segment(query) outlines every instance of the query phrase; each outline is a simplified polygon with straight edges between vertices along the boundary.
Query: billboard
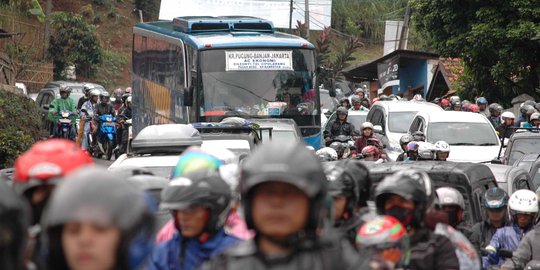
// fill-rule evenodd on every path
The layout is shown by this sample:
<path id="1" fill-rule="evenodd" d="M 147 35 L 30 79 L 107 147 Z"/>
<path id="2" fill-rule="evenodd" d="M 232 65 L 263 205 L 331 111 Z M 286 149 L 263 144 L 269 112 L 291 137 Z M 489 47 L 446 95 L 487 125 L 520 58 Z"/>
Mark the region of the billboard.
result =
<path id="1" fill-rule="evenodd" d="M 259 17 L 264 19 L 271 20 L 276 28 L 289 28 L 291 2 L 293 7 L 292 22 L 292 28 L 296 27 L 296 21 L 304 22 L 305 12 L 305 0 L 208 0 L 161 0 L 159 20 L 171 20 L 175 17 L 184 16 L 231 16 L 235 15 Z M 321 30 L 326 26 L 330 26 L 331 22 L 331 0 L 308 0 L 310 17 L 310 30 Z"/>

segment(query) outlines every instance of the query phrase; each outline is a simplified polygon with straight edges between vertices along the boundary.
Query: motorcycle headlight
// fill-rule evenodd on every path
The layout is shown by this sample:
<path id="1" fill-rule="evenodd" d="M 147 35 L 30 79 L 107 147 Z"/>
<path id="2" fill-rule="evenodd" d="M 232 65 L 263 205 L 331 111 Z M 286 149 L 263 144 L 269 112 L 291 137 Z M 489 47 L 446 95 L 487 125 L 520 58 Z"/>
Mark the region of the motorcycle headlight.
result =
<path id="1" fill-rule="evenodd" d="M 62 112 L 61 116 L 65 118 L 69 117 L 69 113 L 67 112 Z"/>
<path id="2" fill-rule="evenodd" d="M 112 122 L 112 117 L 107 117 L 106 120 L 108 122 Z"/>

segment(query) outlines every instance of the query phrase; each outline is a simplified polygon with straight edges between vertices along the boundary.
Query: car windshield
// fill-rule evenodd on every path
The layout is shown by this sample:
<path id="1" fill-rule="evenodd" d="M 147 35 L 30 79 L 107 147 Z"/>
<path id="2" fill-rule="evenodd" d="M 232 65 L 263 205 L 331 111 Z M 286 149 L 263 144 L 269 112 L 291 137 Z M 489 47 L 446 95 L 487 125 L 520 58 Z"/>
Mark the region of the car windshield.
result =
<path id="1" fill-rule="evenodd" d="M 532 138 L 530 139 L 517 139 L 513 141 L 512 146 L 510 150 L 510 156 L 509 154 L 508 164 L 515 164 L 513 163 L 524 155 L 529 154 L 533 154 L 540 153 L 540 140 L 537 138 Z"/>
<path id="2" fill-rule="evenodd" d="M 444 122 L 438 122 L 436 123 L 431 123 L 428 127 L 427 136 L 427 140 L 431 142 L 441 141 L 446 141 L 449 145 L 478 146 L 495 146 L 499 144 L 497 136 L 492 129 L 491 125 L 488 123 Z"/>
<path id="3" fill-rule="evenodd" d="M 230 50 L 210 50 L 201 52 L 202 90 L 199 95 L 200 110 L 203 121 L 209 121 L 212 117 L 229 115 L 234 116 L 266 117 L 305 118 L 312 120 L 299 121 L 311 123 L 320 113 L 319 108 L 319 96 L 314 86 L 315 67 L 314 54 L 312 50 L 302 49 L 264 49 L 250 50 L 232 49 Z"/>
<path id="4" fill-rule="evenodd" d="M 321 91 L 320 94 L 321 102 L 321 109 L 326 109 L 330 112 L 333 112 L 336 108 L 336 103 L 335 103 L 333 98 L 329 95 L 328 91 Z"/>
<path id="5" fill-rule="evenodd" d="M 413 119 L 417 112 L 418 111 L 408 111 L 404 112 L 390 112 L 388 118 L 389 126 L 389 130 L 390 132 L 401 133 L 407 133 L 411 123 Z"/>
<path id="6" fill-rule="evenodd" d="M 367 113 L 365 114 L 356 115 L 354 114 L 349 114 L 346 121 L 354 125 L 355 129 L 359 130 L 361 126 L 364 122 L 366 122 Z"/>
<path id="7" fill-rule="evenodd" d="M 299 138 L 295 136 L 295 132 L 294 132 L 290 130 L 272 130 L 272 141 L 277 141 L 281 143 L 285 143 L 299 140 Z M 269 132 L 262 132 L 262 138 L 263 142 L 267 142 L 270 141 L 269 136 Z"/>

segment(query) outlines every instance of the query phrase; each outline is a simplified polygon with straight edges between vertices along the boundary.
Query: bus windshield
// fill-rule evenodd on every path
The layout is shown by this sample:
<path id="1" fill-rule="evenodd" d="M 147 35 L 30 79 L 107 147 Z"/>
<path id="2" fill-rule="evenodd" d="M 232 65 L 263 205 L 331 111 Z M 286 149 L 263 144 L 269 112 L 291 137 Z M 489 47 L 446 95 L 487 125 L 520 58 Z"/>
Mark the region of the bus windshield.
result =
<path id="1" fill-rule="evenodd" d="M 207 121 L 215 116 L 270 117 L 297 118 L 297 116 L 309 116 L 309 118 L 320 114 L 318 97 L 314 85 L 315 65 L 313 51 L 305 49 L 255 49 L 247 50 L 243 49 L 209 50 L 200 52 L 200 63 L 202 79 L 198 99 L 201 118 Z"/>

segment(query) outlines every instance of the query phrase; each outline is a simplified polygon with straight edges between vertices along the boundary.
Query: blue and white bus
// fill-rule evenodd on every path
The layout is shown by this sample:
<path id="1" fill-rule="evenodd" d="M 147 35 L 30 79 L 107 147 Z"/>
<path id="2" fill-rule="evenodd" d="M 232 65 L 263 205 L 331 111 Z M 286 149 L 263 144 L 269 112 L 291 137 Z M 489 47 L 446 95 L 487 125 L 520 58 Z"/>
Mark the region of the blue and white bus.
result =
<path id="1" fill-rule="evenodd" d="M 230 116 L 239 116 L 245 118 L 287 118 L 294 119 L 301 130 L 305 141 L 316 149 L 320 148 L 320 97 L 316 79 L 316 63 L 314 46 L 306 40 L 296 36 L 275 31 L 272 22 L 252 17 L 227 16 L 229 17 L 178 17 L 172 21 L 162 21 L 136 24 L 133 30 L 133 130 L 136 135 L 144 126 L 156 124 L 207 122 L 214 122 Z"/>

